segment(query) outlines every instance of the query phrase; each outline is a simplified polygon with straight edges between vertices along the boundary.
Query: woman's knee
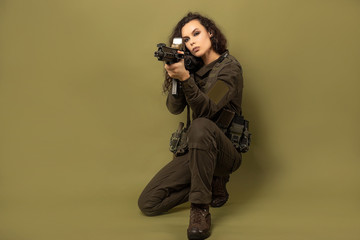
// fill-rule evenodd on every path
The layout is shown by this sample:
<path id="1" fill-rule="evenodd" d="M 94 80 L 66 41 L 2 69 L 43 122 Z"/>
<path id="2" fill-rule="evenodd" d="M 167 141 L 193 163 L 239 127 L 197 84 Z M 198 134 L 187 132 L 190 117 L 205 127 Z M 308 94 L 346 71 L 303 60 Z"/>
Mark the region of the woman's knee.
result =
<path id="1" fill-rule="evenodd" d="M 215 133 L 214 128 L 216 127 L 215 123 L 210 120 L 206 118 L 198 118 L 194 120 L 193 120 L 189 129 L 188 135 L 188 139 L 189 147 L 204 149 L 204 150 L 215 143 L 214 138 L 215 140 Z"/>
<path id="2" fill-rule="evenodd" d="M 156 207 L 156 204 L 147 197 L 146 196 L 142 194 L 139 198 L 138 201 L 138 206 L 142 213 L 147 216 L 153 216 L 161 214 Z"/>

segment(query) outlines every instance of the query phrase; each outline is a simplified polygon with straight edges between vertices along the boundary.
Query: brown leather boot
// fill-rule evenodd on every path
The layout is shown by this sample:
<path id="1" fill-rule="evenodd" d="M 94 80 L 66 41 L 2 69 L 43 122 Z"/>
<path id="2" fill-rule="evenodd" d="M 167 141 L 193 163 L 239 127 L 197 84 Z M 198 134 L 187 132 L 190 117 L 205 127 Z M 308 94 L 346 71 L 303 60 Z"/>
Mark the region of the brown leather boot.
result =
<path id="1" fill-rule="evenodd" d="M 188 238 L 190 240 L 196 240 L 205 239 L 209 237 L 210 235 L 211 219 L 211 215 L 209 211 L 209 205 L 205 204 L 193 204 L 192 202 L 190 212 L 190 221 L 189 226 L 187 230 Z"/>
<path id="2" fill-rule="evenodd" d="M 212 201 L 210 205 L 213 207 L 220 207 L 224 205 L 227 201 L 229 197 L 229 195 L 226 188 L 226 184 L 229 180 L 229 175 L 225 176 L 215 176 L 213 177 L 212 186 Z"/>

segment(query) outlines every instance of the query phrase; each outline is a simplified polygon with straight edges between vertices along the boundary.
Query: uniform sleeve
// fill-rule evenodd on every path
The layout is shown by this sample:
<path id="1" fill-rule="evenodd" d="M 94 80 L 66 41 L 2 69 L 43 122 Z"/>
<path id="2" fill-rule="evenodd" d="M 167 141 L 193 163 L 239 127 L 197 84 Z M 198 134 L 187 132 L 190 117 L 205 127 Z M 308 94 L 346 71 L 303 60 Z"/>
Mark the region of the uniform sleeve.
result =
<path id="1" fill-rule="evenodd" d="M 205 93 L 200 90 L 196 84 L 194 79 L 192 75 L 188 80 L 183 82 L 183 89 L 186 99 L 186 100 L 197 117 L 203 117 L 211 119 L 214 115 L 226 105 L 233 99 L 242 93 L 243 82 L 241 66 L 234 63 L 229 63 L 221 69 L 216 77 L 215 83 L 210 87 L 209 91 Z"/>
<path id="2" fill-rule="evenodd" d="M 170 93 L 168 93 L 166 103 L 166 105 L 170 113 L 171 112 L 173 114 L 181 114 L 186 106 L 186 99 L 183 90 L 180 88 L 178 88 L 178 94 L 179 95 L 175 96 Z"/>

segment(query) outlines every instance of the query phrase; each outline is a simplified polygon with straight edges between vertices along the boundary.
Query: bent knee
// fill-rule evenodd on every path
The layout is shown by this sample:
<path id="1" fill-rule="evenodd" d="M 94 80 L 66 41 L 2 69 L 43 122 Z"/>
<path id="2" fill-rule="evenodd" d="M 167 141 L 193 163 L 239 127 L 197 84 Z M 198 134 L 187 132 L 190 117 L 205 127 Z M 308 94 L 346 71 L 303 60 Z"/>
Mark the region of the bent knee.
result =
<path id="1" fill-rule="evenodd" d="M 194 120 L 193 121 L 189 129 L 188 138 L 189 147 L 192 148 L 197 148 L 206 150 L 207 149 L 215 143 L 214 138 L 215 140 L 215 128 L 217 127 L 214 122 L 206 118 L 198 118 Z"/>
<path id="2" fill-rule="evenodd" d="M 138 206 L 142 213 L 147 216 L 153 216 L 160 215 L 162 212 L 158 210 L 158 209 L 154 203 L 148 199 L 142 196 L 140 196 L 138 200 Z"/>

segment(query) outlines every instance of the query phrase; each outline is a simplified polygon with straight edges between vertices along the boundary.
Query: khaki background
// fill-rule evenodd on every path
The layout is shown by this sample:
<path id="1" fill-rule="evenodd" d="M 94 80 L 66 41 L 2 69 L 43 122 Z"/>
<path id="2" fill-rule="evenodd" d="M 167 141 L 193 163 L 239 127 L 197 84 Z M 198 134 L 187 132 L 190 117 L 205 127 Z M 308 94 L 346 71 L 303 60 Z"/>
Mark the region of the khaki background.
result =
<path id="1" fill-rule="evenodd" d="M 161 92 L 164 68 L 153 56 L 157 43 L 166 41 L 173 27 L 189 10 L 198 11 L 214 19 L 228 38 L 230 51 L 241 63 L 244 70 L 245 84 L 243 105 L 245 114 L 251 122 L 253 141 L 250 152 L 244 155 L 243 166 L 231 177 L 229 203 L 222 208 L 212 210 L 213 230 L 212 239 L 360 239 L 360 178 L 359 174 L 360 68 L 360 2 L 355 0 L 334 1 L 308 0 L 302 1 L 268 0 L 182 1 L 92 1 L 0 0 L 0 240 L 57 240 L 84 239 L 88 240 L 143 239 L 152 240 L 185 239 L 189 216 L 188 204 L 178 207 L 169 214 L 151 218 L 142 216 L 137 207 L 137 197 L 147 182 L 171 157 L 168 147 L 169 135 L 186 115 L 175 116 L 168 113 L 165 106 L 165 97 Z"/>

